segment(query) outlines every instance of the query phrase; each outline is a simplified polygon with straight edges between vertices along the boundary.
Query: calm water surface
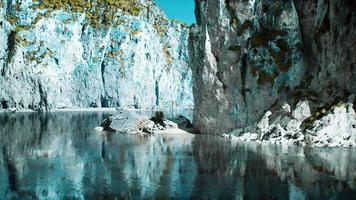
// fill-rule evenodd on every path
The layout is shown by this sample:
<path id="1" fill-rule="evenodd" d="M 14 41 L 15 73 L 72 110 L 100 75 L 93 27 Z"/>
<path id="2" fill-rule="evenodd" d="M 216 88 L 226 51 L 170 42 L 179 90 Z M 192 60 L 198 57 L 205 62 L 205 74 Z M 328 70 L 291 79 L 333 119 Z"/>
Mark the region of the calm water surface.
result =
<path id="1" fill-rule="evenodd" d="M 165 199 L 169 198 L 190 199 L 356 199 L 356 149 L 306 149 L 294 147 L 247 145 L 232 144 L 218 137 L 170 134 L 147 136 L 96 133 L 93 129 L 109 113 L 81 113 L 23 114 L 0 114 L 0 199 Z"/>

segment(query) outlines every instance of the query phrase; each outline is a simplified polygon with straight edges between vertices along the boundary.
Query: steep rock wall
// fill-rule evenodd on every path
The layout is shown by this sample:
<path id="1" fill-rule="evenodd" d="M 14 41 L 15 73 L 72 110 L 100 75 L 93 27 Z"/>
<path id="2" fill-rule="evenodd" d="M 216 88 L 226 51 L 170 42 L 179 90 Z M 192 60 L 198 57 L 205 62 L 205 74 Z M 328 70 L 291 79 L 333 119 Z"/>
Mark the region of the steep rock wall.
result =
<path id="1" fill-rule="evenodd" d="M 310 100 L 312 109 L 347 98 L 351 94 L 356 93 L 355 80 L 355 51 L 355 7 L 351 1 L 346 0 L 338 1 L 334 0 L 302 1 L 280 0 L 219 0 L 215 1 L 203 0 L 196 0 L 196 7 L 197 25 L 190 30 L 190 51 L 194 83 L 193 88 L 195 103 L 194 124 L 202 133 L 215 134 L 227 133 L 236 128 L 243 128 L 259 120 L 267 110 L 273 109 L 287 102 L 294 107 L 300 100 L 305 99 Z"/>
<path id="2" fill-rule="evenodd" d="M 64 107 L 114 107 L 152 109 L 172 108 L 176 109 L 191 108 L 193 104 L 191 87 L 192 81 L 188 61 L 187 40 L 189 31 L 186 26 L 175 21 L 168 20 L 164 13 L 150 0 L 131 0 L 109 1 L 102 0 L 86 1 L 45 1 L 29 0 L 13 1 L 1 0 L 0 15 L 0 46 L 5 48 L 0 48 L 0 108 L 15 107 L 22 109 L 45 110 Z"/>
<path id="3" fill-rule="evenodd" d="M 294 1 L 298 13 L 303 42 L 302 50 L 303 56 L 307 63 L 307 72 L 303 87 L 307 87 L 314 92 L 317 99 L 326 103 L 340 100 L 347 96 L 356 92 L 356 59 L 355 55 L 356 47 L 356 2 L 347 0 L 335 1 L 337 0 L 324 0 L 314 1 L 310 0 L 304 1 L 298 1 Z"/>

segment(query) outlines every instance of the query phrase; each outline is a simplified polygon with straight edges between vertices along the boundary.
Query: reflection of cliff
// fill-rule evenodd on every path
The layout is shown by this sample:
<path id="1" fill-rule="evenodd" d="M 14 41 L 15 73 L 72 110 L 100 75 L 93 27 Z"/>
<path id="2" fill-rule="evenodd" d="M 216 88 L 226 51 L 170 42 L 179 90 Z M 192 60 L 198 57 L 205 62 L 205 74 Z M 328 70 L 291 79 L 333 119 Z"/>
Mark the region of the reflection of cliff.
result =
<path id="1" fill-rule="evenodd" d="M 57 113 L 44 115 L 40 114 L 31 114 L 0 116 L 1 122 L 7 126 L 0 130 L 1 148 L 6 150 L 0 154 L 0 197 L 8 196 L 12 193 L 15 198 L 17 193 L 22 197 L 30 196 L 38 198 L 91 197 L 105 197 L 124 196 L 130 198 L 160 197 L 181 194 L 190 196 L 191 188 L 196 173 L 194 160 L 191 154 L 191 136 L 181 137 L 155 135 L 157 136 L 98 134 L 88 124 L 96 124 L 104 118 L 105 114 L 86 113 L 86 114 Z"/>
<path id="2" fill-rule="evenodd" d="M 209 191 L 214 191 L 215 198 L 229 198 L 234 197 L 252 199 L 264 198 L 281 199 L 326 199 L 339 197 L 348 198 L 355 194 L 356 167 L 355 160 L 356 158 L 354 150 L 336 149 L 305 149 L 297 147 L 286 147 L 278 145 L 259 145 L 255 144 L 235 145 L 226 144 L 226 141 L 213 137 L 213 139 L 206 137 L 196 137 L 194 144 L 194 151 L 199 173 L 194 184 L 195 194 L 205 194 L 209 195 Z"/>
<path id="3" fill-rule="evenodd" d="M 3 151 L 0 155 L 0 177 L 7 177 L 1 179 L 0 196 L 3 197 L 12 193 L 10 192 L 17 192 L 22 197 L 54 198 L 59 194 L 65 195 L 72 191 L 76 191 L 72 194 L 79 196 L 84 192 L 81 186 L 84 168 L 82 159 L 78 154 L 78 150 L 75 142 L 88 137 L 91 129 L 87 124 L 97 124 L 96 120 L 105 118 L 105 114 L 90 113 L 84 114 L 58 113 L 38 114 L 30 113 L 28 114 L 6 115 L 0 115 L 0 121 L 3 125 L 0 131 L 0 146 Z M 9 169 L 9 165 L 14 167 Z"/>
<path id="4" fill-rule="evenodd" d="M 315 148 L 305 149 L 297 147 L 290 147 L 275 145 L 258 145 L 250 144 L 245 146 L 246 149 L 253 152 L 263 158 L 263 164 L 266 165 L 266 168 L 274 172 L 281 181 L 287 181 L 300 191 L 304 191 L 303 196 L 320 199 L 335 198 L 339 195 L 344 195 L 345 198 L 355 194 L 356 184 L 355 180 L 356 176 L 355 154 L 355 150 L 351 149 L 327 149 Z"/>
<path id="5" fill-rule="evenodd" d="M 238 152 L 238 150 L 233 148 L 226 142 L 216 141 L 216 137 L 208 136 L 206 137 L 196 137 L 194 141 L 193 150 L 194 157 L 197 163 L 198 174 L 194 184 L 194 194 L 197 196 L 202 195 L 203 198 L 211 197 L 214 198 L 230 198 L 233 196 L 243 195 L 244 173 L 245 175 L 247 157 L 246 152 Z"/>
<path id="6" fill-rule="evenodd" d="M 283 199 L 288 199 L 288 188 L 285 189 L 286 181 L 281 181 L 276 172 L 266 167 L 264 158 L 259 156 L 244 146 L 232 146 L 219 138 L 213 137 L 211 138 L 205 137 L 203 138 L 196 138 L 194 146 L 194 152 L 198 165 L 198 169 L 200 173 L 197 178 L 194 187 L 196 190 L 195 194 L 206 194 L 206 198 L 212 195 L 215 198 L 224 199 L 229 198 L 246 199 L 257 199 L 261 198 L 272 199 L 278 198 Z M 214 193 L 209 193 L 209 191 L 214 191 Z"/>
<path id="7" fill-rule="evenodd" d="M 180 197 L 184 198 L 255 199 L 263 198 L 278 199 L 304 199 L 347 198 L 355 194 L 356 162 L 355 149 L 307 149 L 274 145 L 258 145 L 254 144 L 232 145 L 222 138 L 211 136 L 176 135 L 172 134 L 160 135 L 128 135 L 95 133 L 93 127 L 104 118 L 107 114 L 83 113 L 52 113 L 43 114 L 0 115 L 0 123 L 5 125 L 0 129 L 0 198 L 23 198 L 30 197 L 43 199 L 60 198 L 109 198 L 119 197 L 141 199 Z"/>

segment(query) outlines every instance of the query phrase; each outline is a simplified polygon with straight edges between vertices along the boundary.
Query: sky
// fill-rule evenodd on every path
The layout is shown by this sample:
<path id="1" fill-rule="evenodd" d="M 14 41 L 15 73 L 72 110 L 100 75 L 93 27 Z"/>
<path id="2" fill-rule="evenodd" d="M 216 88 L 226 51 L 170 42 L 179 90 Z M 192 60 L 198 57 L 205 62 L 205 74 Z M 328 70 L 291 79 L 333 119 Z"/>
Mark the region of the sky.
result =
<path id="1" fill-rule="evenodd" d="M 193 23 L 195 23 L 195 18 L 194 9 L 195 7 L 194 0 L 154 0 L 159 7 L 164 11 L 169 18 L 173 19 L 177 19 L 180 21 L 184 22 L 189 25 Z"/>

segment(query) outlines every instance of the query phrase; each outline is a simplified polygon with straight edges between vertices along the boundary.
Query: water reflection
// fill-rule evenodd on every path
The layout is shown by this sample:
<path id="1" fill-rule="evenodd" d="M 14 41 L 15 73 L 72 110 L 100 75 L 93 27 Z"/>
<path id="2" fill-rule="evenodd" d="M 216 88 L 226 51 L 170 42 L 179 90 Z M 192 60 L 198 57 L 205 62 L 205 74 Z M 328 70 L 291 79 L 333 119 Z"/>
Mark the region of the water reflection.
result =
<path id="1" fill-rule="evenodd" d="M 356 149 L 308 149 L 270 145 L 235 145 L 217 137 L 169 134 L 149 136 L 141 135 L 100 134 L 92 130 L 109 113 L 64 113 L 32 114 L 0 115 L 0 149 L 0 199 L 61 199 L 65 198 L 88 199 L 112 199 L 117 197 L 127 199 L 157 198 L 212 199 L 352 199 L 356 196 Z"/>

